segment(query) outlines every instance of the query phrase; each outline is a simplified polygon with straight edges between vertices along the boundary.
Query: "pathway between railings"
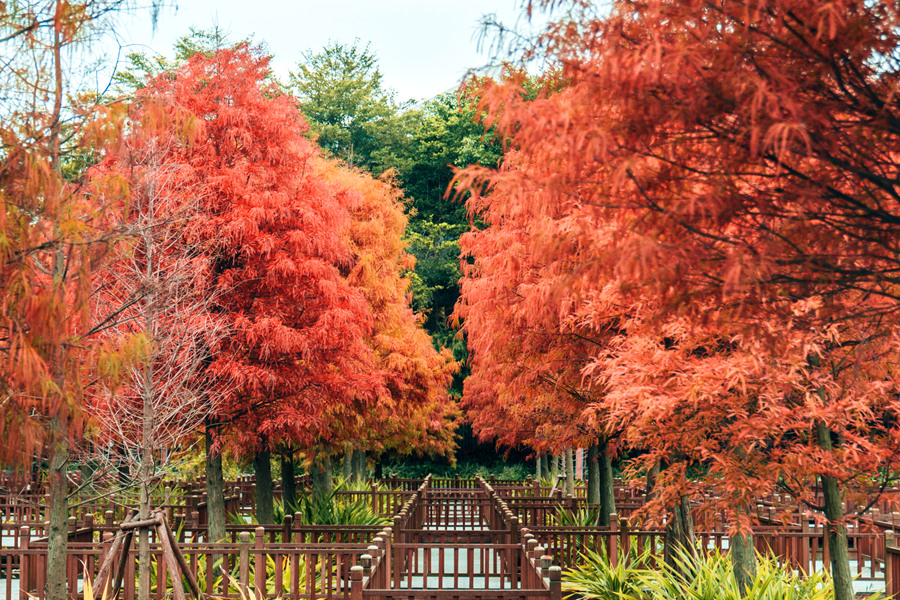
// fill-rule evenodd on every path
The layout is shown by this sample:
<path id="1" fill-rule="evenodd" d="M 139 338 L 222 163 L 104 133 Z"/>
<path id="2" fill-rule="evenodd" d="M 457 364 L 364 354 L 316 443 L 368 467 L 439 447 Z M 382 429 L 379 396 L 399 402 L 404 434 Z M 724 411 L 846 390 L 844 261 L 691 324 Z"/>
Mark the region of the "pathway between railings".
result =
<path id="1" fill-rule="evenodd" d="M 351 600 L 402 598 L 411 600 L 449 598 L 464 600 L 560 599 L 560 567 L 551 565 L 551 560 L 529 532 L 520 529 L 518 520 L 495 491 L 481 477 L 474 480 L 435 479 L 429 476 L 393 519 L 393 526 L 375 538 L 374 543 L 361 558 L 361 565 L 351 568 Z"/>

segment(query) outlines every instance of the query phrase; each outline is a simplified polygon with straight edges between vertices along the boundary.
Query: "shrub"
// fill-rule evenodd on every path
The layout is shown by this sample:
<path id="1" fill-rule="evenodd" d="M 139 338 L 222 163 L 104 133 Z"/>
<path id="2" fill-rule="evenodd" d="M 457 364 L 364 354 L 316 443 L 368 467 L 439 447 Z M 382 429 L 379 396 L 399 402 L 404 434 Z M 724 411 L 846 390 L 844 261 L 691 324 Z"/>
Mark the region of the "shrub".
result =
<path id="1" fill-rule="evenodd" d="M 730 557 L 716 552 L 701 557 L 686 553 L 679 556 L 673 568 L 661 562 L 651 569 L 648 554 L 620 561 L 618 567 L 612 568 L 603 553 L 588 552 L 583 558 L 585 562 L 565 575 L 563 585 L 570 598 L 589 598 L 601 600 L 826 600 L 834 596 L 831 583 L 824 573 L 818 573 L 805 577 L 779 565 L 776 558 L 758 556 L 756 577 L 745 595 L 741 595 L 733 571 Z"/>

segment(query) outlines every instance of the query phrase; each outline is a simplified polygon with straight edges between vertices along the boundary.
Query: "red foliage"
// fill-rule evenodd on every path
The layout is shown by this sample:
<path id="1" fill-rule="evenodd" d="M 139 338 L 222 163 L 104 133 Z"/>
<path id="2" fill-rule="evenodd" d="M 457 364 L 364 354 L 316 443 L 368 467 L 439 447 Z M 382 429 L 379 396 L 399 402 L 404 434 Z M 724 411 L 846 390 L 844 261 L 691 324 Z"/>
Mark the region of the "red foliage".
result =
<path id="1" fill-rule="evenodd" d="M 138 101 L 163 107 L 168 114 L 185 113 L 194 118 L 182 121 L 190 131 L 190 142 L 170 147 L 166 160 L 180 165 L 183 191 L 201 197 L 201 209 L 187 231 L 188 240 L 210 256 L 218 309 L 227 313 L 231 332 L 209 369 L 232 383 L 230 396 L 219 413 L 220 420 L 231 423 L 237 448 L 246 451 L 255 447 L 258 435 L 289 439 L 304 445 L 314 443 L 319 431 L 328 425 L 321 420 L 328 408 L 375 395 L 383 383 L 372 369 L 374 358 L 365 342 L 374 322 L 364 297 L 342 277 L 341 269 L 349 268 L 352 255 L 342 235 L 350 217 L 334 189 L 314 173 L 315 147 L 304 135 L 307 129 L 294 101 L 265 80 L 269 60 L 244 46 L 207 56 L 197 55 L 173 72 L 157 76 L 139 93 Z"/>
<path id="2" fill-rule="evenodd" d="M 373 179 L 370 175 L 340 166 L 332 161 L 320 161 L 316 164 L 319 175 L 334 185 L 349 207 L 351 219 L 345 234 L 355 259 L 346 279 L 362 293 L 373 313 L 374 327 L 367 341 L 375 357 L 377 368 L 384 377 L 384 386 L 373 403 L 349 408 L 339 407 L 331 421 L 336 441 L 350 441 L 360 449 L 378 454 L 388 450 L 398 454 L 419 453 L 452 455 L 454 424 L 457 410 L 447 391 L 457 366 L 448 350 L 436 351 L 418 316 L 411 310 L 410 281 L 404 273 L 414 267 L 414 258 L 405 252 L 403 237 L 407 222 L 399 191 L 389 178 Z"/>
<path id="3" fill-rule="evenodd" d="M 896 108 L 898 7 L 888 2 L 785 0 L 759 3 L 734 0 L 712 4 L 700 2 L 619 2 L 607 16 L 592 15 L 589 3 L 574 3 L 577 28 L 563 22 L 550 28 L 541 43 L 558 68 L 534 100 L 525 93 L 521 74 L 482 89 L 481 109 L 511 147 L 500 170 L 469 168 L 458 179 L 473 195 L 468 207 L 489 225 L 466 243 L 475 263 L 466 276 L 461 314 L 466 318 L 480 398 L 502 389 L 542 360 L 542 344 L 525 344 L 534 333 L 589 340 L 588 357 L 562 340 L 555 363 L 574 362 L 595 399 L 582 418 L 596 417 L 608 431 L 624 427 L 629 446 L 645 453 L 635 469 L 662 462 L 660 503 L 690 491 L 715 491 L 728 509 L 740 511 L 758 493 L 777 488 L 808 499 L 816 476 L 840 479 L 850 492 L 865 493 L 892 479 L 898 467 L 898 300 L 896 271 L 900 257 Z M 479 312 L 494 302 L 509 303 L 512 315 L 497 308 L 485 319 Z M 502 426 L 507 420 L 492 406 L 486 420 Z M 820 427 L 834 440 L 834 448 L 822 446 Z"/>

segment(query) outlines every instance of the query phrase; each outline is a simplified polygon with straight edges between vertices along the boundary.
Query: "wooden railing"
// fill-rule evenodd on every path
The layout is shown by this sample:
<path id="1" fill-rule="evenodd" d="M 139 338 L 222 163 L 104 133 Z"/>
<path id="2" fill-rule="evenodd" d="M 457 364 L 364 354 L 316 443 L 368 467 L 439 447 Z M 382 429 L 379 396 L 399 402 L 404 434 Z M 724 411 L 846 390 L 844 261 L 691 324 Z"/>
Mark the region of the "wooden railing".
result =
<path id="1" fill-rule="evenodd" d="M 339 498 L 366 502 L 377 515 L 388 516 L 393 515 L 412 492 L 406 488 L 416 480 L 389 479 L 371 482 L 368 488 L 357 490 L 340 490 L 335 493 Z M 152 500 L 152 505 L 173 515 L 182 514 L 187 522 L 195 521 L 204 527 L 207 522 L 207 497 L 205 491 L 195 491 L 195 483 L 185 488 L 166 488 Z M 30 524 L 34 527 L 46 520 L 48 497 L 40 494 L 10 494 L 0 496 L 0 523 Z M 137 504 L 137 497 L 120 496 L 114 501 L 108 498 L 96 499 L 74 497 L 69 514 L 80 522 L 88 514 L 101 516 L 105 522 L 121 522 L 129 509 Z M 225 514 L 240 517 L 252 517 L 255 513 L 256 492 L 253 483 L 241 480 L 228 483 L 225 487 Z M 281 482 L 277 480 L 274 495 L 276 499 L 281 500 Z M 299 492 L 308 493 L 305 475 L 300 481 Z M 391 488 L 379 490 L 379 485 Z"/>
<path id="2" fill-rule="evenodd" d="M 302 544 L 267 541 L 264 529 L 260 528 L 252 535 L 248 532 L 240 532 L 238 543 L 203 544 L 185 543 L 179 546 L 202 593 L 218 597 L 241 598 L 238 584 L 255 590 L 256 598 L 345 598 L 349 597 L 350 569 L 366 551 L 366 545 L 357 543 L 312 543 Z M 4 581 L 4 598 L 13 599 L 13 581 L 19 584 L 19 598 L 41 599 L 45 589 L 47 543 L 26 543 L 22 548 L 0 549 L 0 576 Z M 111 539 L 99 545 L 92 542 L 71 542 L 67 550 L 66 572 L 70 597 L 83 598 L 83 576 L 93 579 L 109 548 Z M 162 559 L 162 546 L 153 542 L 150 552 L 156 566 L 151 580 L 152 596 L 161 600 L 166 596 L 166 563 Z M 137 549 L 132 547 L 124 574 L 123 598 L 133 600 Z"/>
<path id="3" fill-rule="evenodd" d="M 662 559 L 662 550 L 665 533 L 663 529 L 648 529 L 630 526 L 629 521 L 612 514 L 609 527 L 585 527 L 539 526 L 528 528 L 550 551 L 565 571 L 581 564 L 583 554 L 589 550 L 605 555 L 614 566 L 621 559 L 629 560 L 633 549 L 639 553 L 646 551 L 652 561 Z M 830 571 L 830 555 L 823 526 L 811 526 L 803 530 L 787 530 L 778 526 L 759 526 L 754 529 L 754 546 L 759 553 L 775 557 L 781 564 L 808 574 L 824 569 Z M 885 543 L 887 535 L 852 527 L 848 532 L 849 557 L 856 566 L 855 576 L 861 581 L 882 581 L 889 568 L 887 562 L 891 557 Z M 723 529 L 718 531 L 698 530 L 695 534 L 700 552 L 727 552 L 729 545 L 728 532 Z"/>
<path id="4" fill-rule="evenodd" d="M 660 559 L 663 530 L 637 525 L 631 514 L 640 507 L 641 497 L 621 492 L 616 504 L 626 512 L 612 516 L 610 527 L 559 527 L 556 513 L 587 508 L 584 500 L 556 493 L 552 496 L 535 496 L 548 491 L 546 486 L 512 488 L 506 480 L 496 487 L 483 479 L 426 478 L 422 480 L 390 478 L 390 492 L 371 485 L 364 490 L 343 492 L 346 497 L 370 502 L 379 513 L 392 515 L 389 527 L 304 526 L 291 514 L 278 526 L 228 525 L 226 540 L 212 545 L 201 511 L 203 497 L 190 485 L 168 494 L 172 529 L 205 593 L 237 598 L 238 590 L 219 570 L 205 567 L 214 560 L 240 583 L 244 574 L 249 586 L 266 580 L 268 598 L 280 595 L 297 598 L 351 597 L 355 573 L 360 573 L 359 592 L 368 599 L 388 595 L 388 590 L 407 590 L 416 582 L 432 583 L 409 597 L 441 597 L 440 587 L 462 590 L 460 597 L 504 598 L 551 597 L 554 570 L 543 556 L 551 556 L 562 571 L 577 566 L 585 550 L 604 551 L 611 561 L 627 560 L 632 548 Z M 757 508 L 756 549 L 776 556 L 782 564 L 806 573 L 829 568 L 829 553 L 824 532 L 809 513 L 791 506 L 792 498 L 775 495 L 762 500 Z M 46 557 L 46 529 L 42 520 L 0 524 L 0 591 L 7 600 L 15 597 L 14 581 L 22 580 L 22 591 L 41 599 Z M 888 593 L 900 593 L 900 551 L 895 548 L 894 528 L 900 525 L 900 515 L 880 511 L 891 507 L 885 504 L 873 519 L 848 522 L 850 557 L 861 580 L 886 580 Z M 73 591 L 85 571 L 92 578 L 121 524 L 118 507 L 94 515 L 80 513 L 69 521 L 70 547 L 66 570 Z M 696 534 L 701 551 L 728 550 L 727 524 L 718 517 L 698 526 Z M 243 515 L 255 500 L 248 479 L 233 482 L 234 511 Z M 152 553 L 158 559 L 161 549 L 151 533 Z M 41 517 L 43 511 L 0 513 Z M 165 563 L 160 560 L 158 577 L 164 582 Z M 125 585 L 124 597 L 129 600 L 135 591 Z M 127 568 L 134 570 L 134 554 L 131 550 Z M 14 498 L 0 506 L 20 506 Z"/>

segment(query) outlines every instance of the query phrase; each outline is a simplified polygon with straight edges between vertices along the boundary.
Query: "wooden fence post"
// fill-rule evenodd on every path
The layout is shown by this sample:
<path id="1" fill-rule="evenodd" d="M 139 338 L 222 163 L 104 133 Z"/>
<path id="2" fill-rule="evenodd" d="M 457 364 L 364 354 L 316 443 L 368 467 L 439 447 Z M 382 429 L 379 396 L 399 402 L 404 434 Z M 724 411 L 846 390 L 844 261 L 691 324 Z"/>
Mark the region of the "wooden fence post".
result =
<path id="1" fill-rule="evenodd" d="M 561 600 L 561 568 L 558 566 L 551 566 L 549 569 L 549 584 L 550 600 Z"/>
<path id="2" fill-rule="evenodd" d="M 618 563 L 618 529 L 618 515 L 615 513 L 610 513 L 609 517 L 610 527 L 610 531 L 607 560 L 612 567 L 616 567 Z"/>
<path id="3" fill-rule="evenodd" d="M 31 566 L 32 566 L 31 555 L 26 553 L 29 549 L 31 536 L 30 527 L 23 525 L 20 529 L 20 547 L 24 552 L 21 557 L 20 568 L 20 588 L 19 592 L 20 600 L 28 600 L 33 589 L 32 584 L 32 580 L 33 576 Z"/>
<path id="4" fill-rule="evenodd" d="M 285 514 L 283 518 L 282 539 L 282 544 L 290 544 L 292 541 L 292 536 L 293 516 L 289 514 Z"/>
<path id="5" fill-rule="evenodd" d="M 385 527 L 382 534 L 385 542 L 384 554 L 382 558 L 382 563 L 380 567 L 379 588 L 386 589 L 390 586 L 392 563 L 392 527 Z"/>
<path id="6" fill-rule="evenodd" d="M 361 566 L 363 570 L 363 578 L 364 584 L 367 579 L 370 588 L 372 584 L 373 562 L 373 557 L 370 553 L 366 553 L 359 556 L 359 566 Z"/>
<path id="7" fill-rule="evenodd" d="M 629 530 L 630 524 L 628 518 L 624 518 L 619 521 L 620 527 L 620 546 L 623 563 L 627 565 L 629 561 L 631 545 L 631 538 Z"/>
<path id="8" fill-rule="evenodd" d="M 240 532 L 239 566 L 239 583 L 242 589 L 246 589 L 249 581 L 249 532 Z"/>
<path id="9" fill-rule="evenodd" d="M 364 567 L 357 565 L 350 568 L 350 573 L 351 581 L 350 600 L 363 600 L 363 573 Z"/>
<path id="10" fill-rule="evenodd" d="M 265 551 L 265 530 L 262 526 L 255 529 L 254 551 L 254 585 L 258 594 L 257 598 L 265 598 L 266 586 L 267 574 L 266 569 L 267 563 Z"/>
<path id="11" fill-rule="evenodd" d="M 900 570 L 900 555 L 895 547 L 890 546 L 886 544 L 885 551 L 885 572 L 886 584 L 885 595 L 888 597 L 894 597 L 900 590 L 900 581 L 898 581 L 898 570 Z"/>

